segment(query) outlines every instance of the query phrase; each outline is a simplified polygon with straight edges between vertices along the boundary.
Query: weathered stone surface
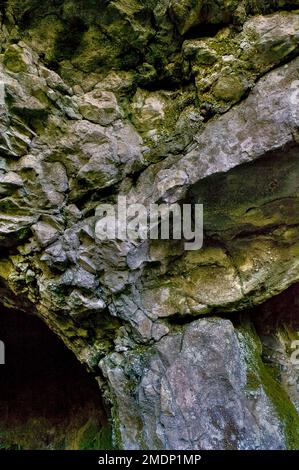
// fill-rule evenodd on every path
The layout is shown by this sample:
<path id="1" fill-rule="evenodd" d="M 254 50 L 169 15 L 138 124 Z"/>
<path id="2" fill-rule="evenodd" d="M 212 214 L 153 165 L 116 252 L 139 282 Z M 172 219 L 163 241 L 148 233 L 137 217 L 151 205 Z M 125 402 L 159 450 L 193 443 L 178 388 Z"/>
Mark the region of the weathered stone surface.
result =
<path id="1" fill-rule="evenodd" d="M 298 141 L 298 102 L 299 98 L 298 87 L 298 72 L 299 62 L 297 58 L 286 67 L 275 70 L 260 81 L 247 99 L 237 107 L 218 119 L 211 122 L 194 137 L 195 142 L 187 153 L 171 163 L 171 158 L 154 168 L 150 168 L 142 176 L 140 180 L 140 191 L 145 201 L 154 194 L 156 200 L 161 198 L 173 202 L 182 198 L 186 193 L 189 186 L 211 174 L 228 171 L 235 166 L 254 160 L 268 153 L 273 152 Z M 149 193 L 144 193 L 144 188 L 148 188 Z M 181 175 L 177 182 L 175 175 Z M 146 179 L 151 183 L 146 185 Z M 185 174 L 185 178 L 180 177 Z"/>
<path id="2" fill-rule="evenodd" d="M 141 448 L 198 450 L 205 449 L 284 449 L 289 443 L 283 433 L 283 425 L 279 420 L 279 411 L 275 410 L 276 403 L 267 396 L 267 388 L 257 370 L 256 389 L 253 395 L 248 384 L 250 370 L 246 360 L 250 346 L 252 355 L 259 355 L 253 332 L 247 331 L 236 333 L 230 321 L 217 319 L 195 321 L 175 334 L 163 338 L 148 351 L 131 351 L 121 356 L 115 353 L 103 361 L 103 369 L 109 380 L 116 397 L 120 421 L 119 432 L 124 448 L 137 449 Z M 290 412 L 296 417 L 296 412 L 290 401 Z M 296 437 L 296 424 L 294 423 L 293 431 Z"/>
<path id="3" fill-rule="evenodd" d="M 79 108 L 81 113 L 84 118 L 92 122 L 97 123 L 101 125 L 106 126 L 112 123 L 116 120 L 121 118 L 121 113 L 117 103 L 116 97 L 110 92 L 103 92 L 99 90 L 95 90 L 94 92 L 87 93 L 81 103 Z"/>
<path id="4" fill-rule="evenodd" d="M 111 408 L 116 445 L 127 448 L 180 449 L 282 449 L 299 447 L 295 426 L 298 421 L 298 371 L 290 361 L 290 342 L 298 334 L 296 325 L 286 334 L 284 321 L 266 334 L 261 325 L 267 326 L 267 303 L 239 321 L 239 312 L 260 305 L 299 282 L 299 159 L 298 124 L 299 120 L 298 1 L 275 2 L 171 0 L 148 2 L 133 0 L 106 2 L 81 1 L 37 2 L 8 0 L 0 9 L 0 302 L 10 308 L 36 312 L 95 375 Z M 94 236 L 99 203 L 116 203 L 118 195 L 128 195 L 128 202 L 150 204 L 155 202 L 204 203 L 204 248 L 194 252 L 184 251 L 184 241 L 151 240 L 143 243 L 117 240 L 101 241 Z M 268 360 L 283 370 L 279 376 L 268 369 Z M 270 307 L 278 314 L 285 307 Z M 253 320 L 254 315 L 261 317 L 261 324 Z M 295 301 L 289 307 L 296 312 Z"/>

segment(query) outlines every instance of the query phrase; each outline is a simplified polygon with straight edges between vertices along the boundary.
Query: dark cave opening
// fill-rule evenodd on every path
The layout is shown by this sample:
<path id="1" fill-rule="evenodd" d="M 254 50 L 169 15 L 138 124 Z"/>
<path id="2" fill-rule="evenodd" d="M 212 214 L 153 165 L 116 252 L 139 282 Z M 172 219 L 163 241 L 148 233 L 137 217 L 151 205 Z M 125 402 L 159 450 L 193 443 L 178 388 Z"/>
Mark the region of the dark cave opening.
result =
<path id="1" fill-rule="evenodd" d="M 5 344 L 5 364 L 0 366 L 0 449 L 107 449 L 111 448 L 111 431 L 107 416 L 96 381 L 77 360 L 56 335 L 37 317 L 0 308 L 0 340 Z"/>
<path id="2" fill-rule="evenodd" d="M 299 331 L 299 283 L 296 283 L 278 295 L 271 298 L 259 306 L 255 307 L 255 315 L 253 318 L 254 323 L 259 335 L 269 335 L 281 328 L 287 328 L 293 331 Z"/>
<path id="3" fill-rule="evenodd" d="M 203 23 L 197 24 L 195 25 L 188 30 L 183 36 L 185 40 L 197 39 L 204 38 L 215 37 L 219 31 L 227 26 L 227 23 L 224 22 L 220 23 L 212 24 L 214 23 L 208 23 L 201 22 Z"/>

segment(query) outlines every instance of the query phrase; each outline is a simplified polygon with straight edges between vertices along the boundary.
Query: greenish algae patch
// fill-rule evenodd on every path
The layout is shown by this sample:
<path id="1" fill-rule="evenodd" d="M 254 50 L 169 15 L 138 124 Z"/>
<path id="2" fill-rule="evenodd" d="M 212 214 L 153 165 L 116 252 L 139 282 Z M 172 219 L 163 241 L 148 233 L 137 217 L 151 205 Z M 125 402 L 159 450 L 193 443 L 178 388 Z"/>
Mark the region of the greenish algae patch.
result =
<path id="1" fill-rule="evenodd" d="M 72 435 L 67 444 L 66 450 L 74 449 L 72 450 L 109 450 L 113 449 L 112 440 L 112 433 L 110 425 L 99 426 L 99 423 L 94 418 L 90 418 L 88 422 L 83 425 L 78 431 Z"/>
<path id="2" fill-rule="evenodd" d="M 282 425 L 287 448 L 290 450 L 295 450 L 299 448 L 299 417 L 297 412 L 287 393 L 279 382 L 277 371 L 274 367 L 269 366 L 262 361 L 262 348 L 260 340 L 252 324 L 244 321 L 238 329 L 238 334 L 247 368 L 246 389 L 249 392 L 255 391 L 261 386 L 268 397 L 279 420 Z"/>
<path id="3" fill-rule="evenodd" d="M 87 422 L 80 425 L 80 421 L 86 419 L 84 414 L 80 417 L 76 416 L 68 424 L 62 420 L 55 422 L 42 417 L 34 417 L 25 422 L 12 423 L 11 425 L 7 423 L 0 423 L 0 449 L 7 450 L 109 450 L 113 449 L 111 428 L 109 424 L 103 425 L 95 417 L 90 417 Z"/>

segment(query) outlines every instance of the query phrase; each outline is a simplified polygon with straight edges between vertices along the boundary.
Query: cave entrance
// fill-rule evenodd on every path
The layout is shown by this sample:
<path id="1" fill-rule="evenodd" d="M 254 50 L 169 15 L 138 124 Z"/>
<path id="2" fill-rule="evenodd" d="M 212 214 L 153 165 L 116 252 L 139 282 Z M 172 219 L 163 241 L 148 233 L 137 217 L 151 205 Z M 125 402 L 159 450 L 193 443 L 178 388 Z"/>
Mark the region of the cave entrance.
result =
<path id="1" fill-rule="evenodd" d="M 37 317 L 0 308 L 0 338 L 5 346 L 5 365 L 0 365 L 0 448 L 5 449 L 107 449 L 111 448 L 111 432 L 107 417 L 96 382 L 56 335 Z"/>

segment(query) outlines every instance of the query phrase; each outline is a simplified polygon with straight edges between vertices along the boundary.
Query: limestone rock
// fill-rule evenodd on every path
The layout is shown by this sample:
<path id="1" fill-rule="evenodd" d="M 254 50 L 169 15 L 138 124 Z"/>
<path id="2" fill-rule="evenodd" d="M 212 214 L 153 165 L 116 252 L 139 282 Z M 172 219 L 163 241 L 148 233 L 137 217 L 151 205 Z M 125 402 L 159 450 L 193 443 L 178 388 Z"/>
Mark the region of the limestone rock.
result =
<path id="1" fill-rule="evenodd" d="M 298 449 L 298 367 L 293 367 L 292 344 L 297 341 L 298 324 L 287 317 L 298 314 L 299 250 L 299 160 L 298 0 L 254 2 L 250 1 L 162 0 L 151 2 L 136 0 L 101 2 L 74 0 L 47 2 L 6 0 L 0 4 L 0 303 L 9 308 L 39 315 L 95 377 L 111 413 L 115 447 L 133 449 Z M 185 251 L 185 240 L 103 240 L 95 236 L 100 204 L 116 205 L 119 196 L 127 196 L 127 202 L 149 206 L 155 203 L 204 204 L 204 242 L 201 250 Z"/>
<path id="2" fill-rule="evenodd" d="M 96 90 L 87 94 L 83 98 L 79 108 L 81 113 L 84 118 L 90 121 L 101 125 L 106 126 L 112 123 L 116 120 L 121 118 L 121 112 L 118 106 L 116 98 L 111 92 L 104 92 Z"/>
<path id="3" fill-rule="evenodd" d="M 249 367 L 246 363 L 246 348 L 251 337 L 236 334 L 231 323 L 226 320 L 210 319 L 193 322 L 176 334 L 170 335 L 160 340 L 154 347 L 140 355 L 130 351 L 122 355 L 112 355 L 103 361 L 103 369 L 109 380 L 119 410 L 120 424 L 118 430 L 124 447 L 130 449 L 149 448 L 182 449 L 186 450 L 203 449 L 283 449 L 287 446 L 282 427 L 275 413 L 275 405 L 268 396 L 263 381 L 258 385 L 255 396 L 249 393 L 248 385 Z M 296 416 L 294 407 L 289 403 L 291 413 Z M 130 383 L 134 393 L 126 392 Z M 139 423 L 145 423 L 141 431 Z"/>

